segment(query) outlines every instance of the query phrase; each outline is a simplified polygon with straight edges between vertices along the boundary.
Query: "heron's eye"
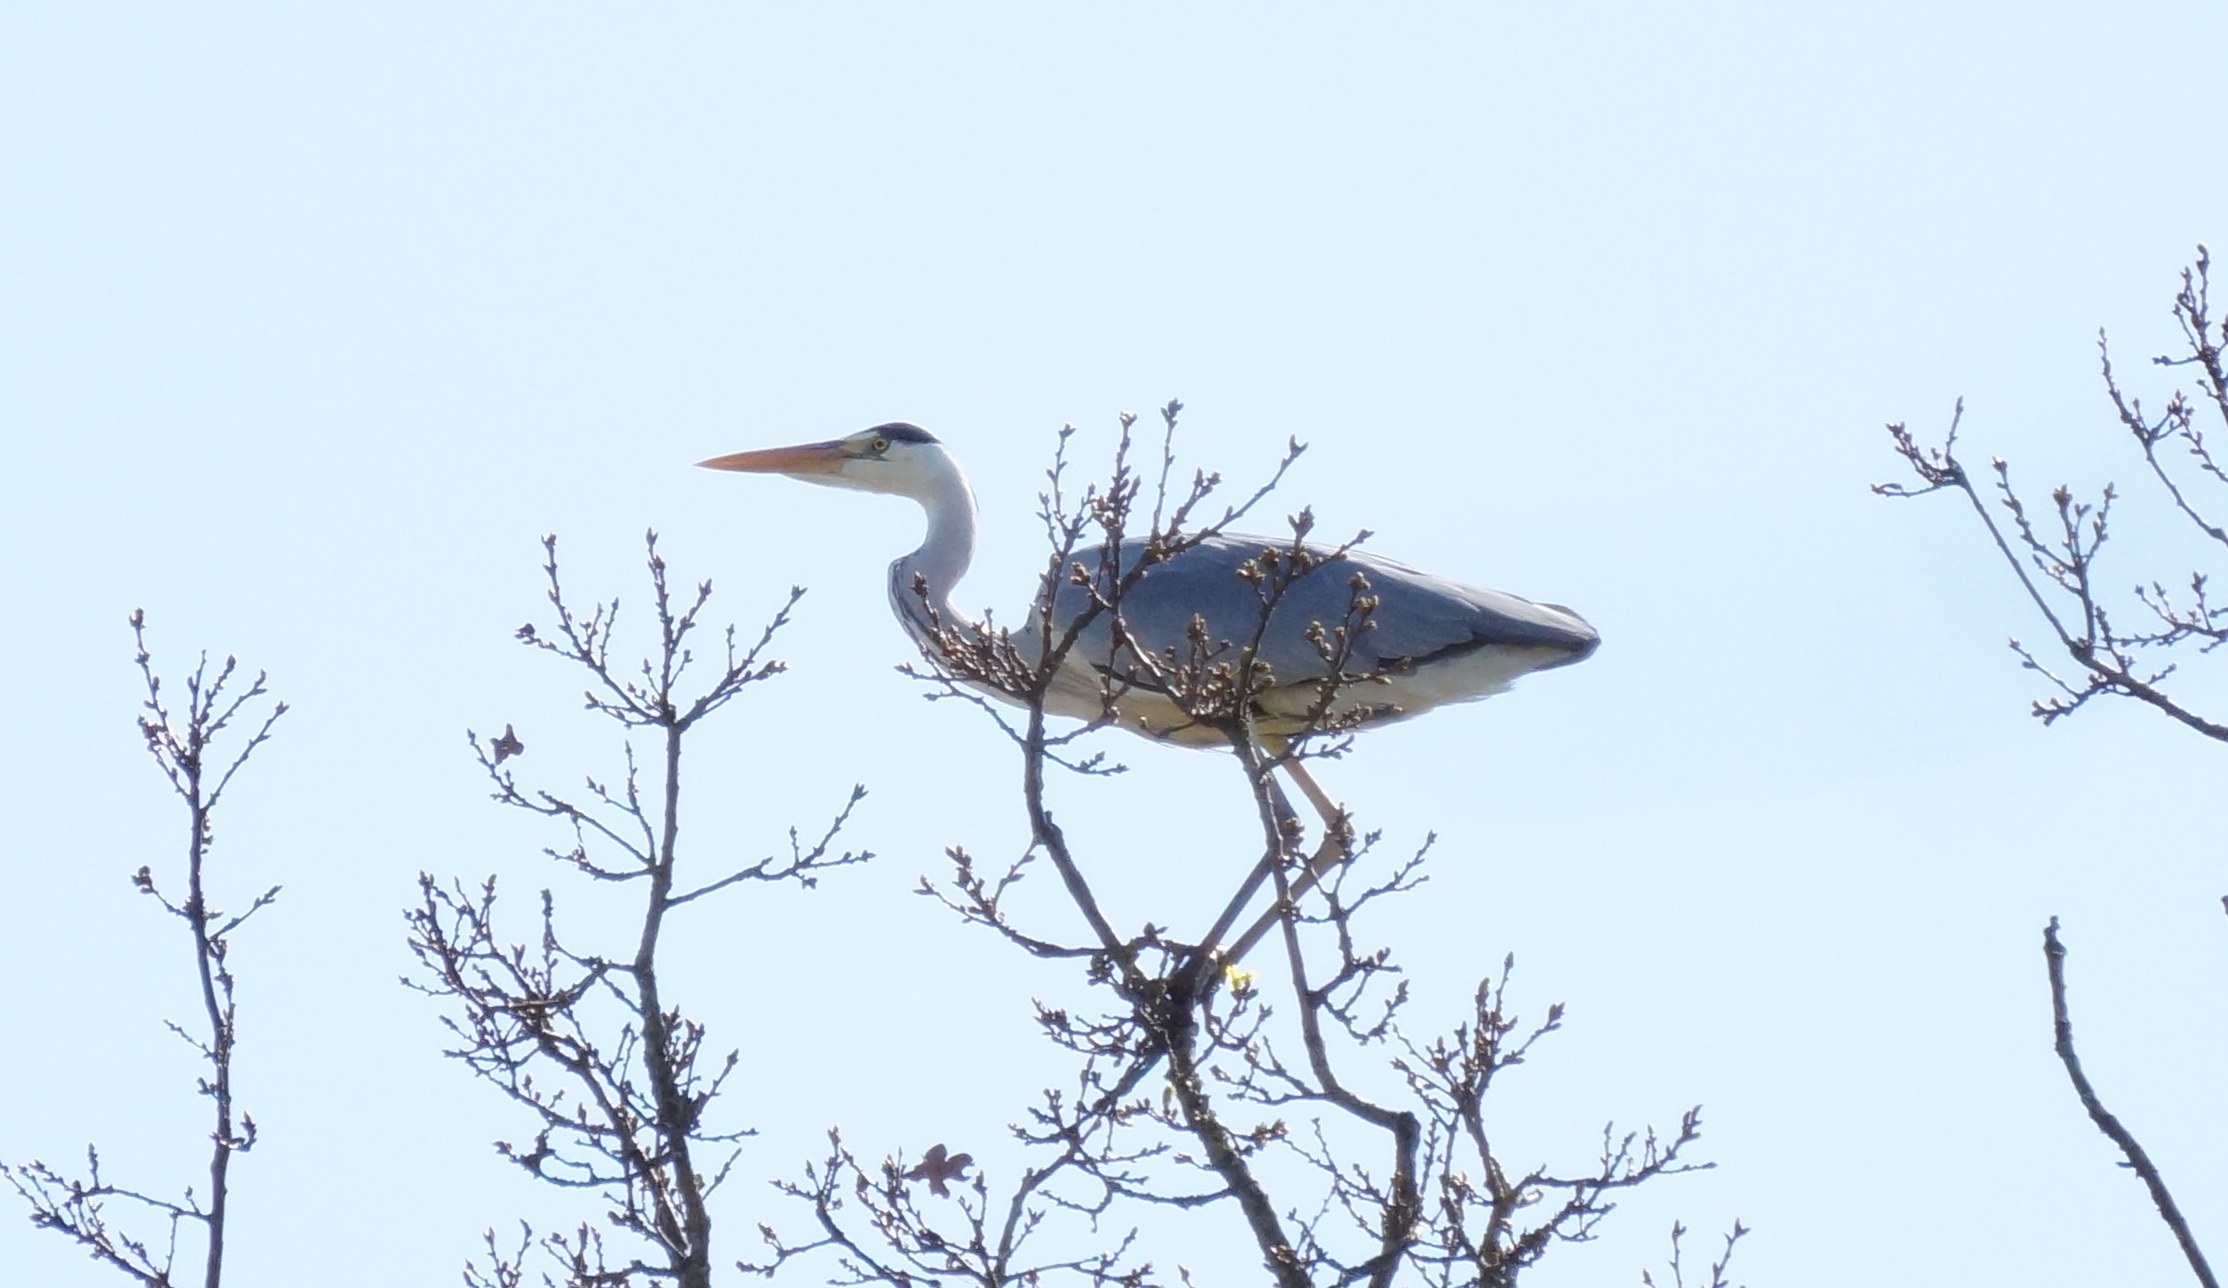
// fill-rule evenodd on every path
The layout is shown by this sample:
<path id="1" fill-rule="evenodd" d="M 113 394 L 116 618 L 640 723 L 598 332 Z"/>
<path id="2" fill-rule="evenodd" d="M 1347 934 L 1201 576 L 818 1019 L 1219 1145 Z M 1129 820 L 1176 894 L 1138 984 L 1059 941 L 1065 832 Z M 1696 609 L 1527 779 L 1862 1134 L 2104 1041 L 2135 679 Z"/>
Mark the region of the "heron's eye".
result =
<path id="1" fill-rule="evenodd" d="M 870 450 L 877 455 L 885 454 L 891 445 L 891 441 L 885 437 L 877 437 L 870 443 Z"/>

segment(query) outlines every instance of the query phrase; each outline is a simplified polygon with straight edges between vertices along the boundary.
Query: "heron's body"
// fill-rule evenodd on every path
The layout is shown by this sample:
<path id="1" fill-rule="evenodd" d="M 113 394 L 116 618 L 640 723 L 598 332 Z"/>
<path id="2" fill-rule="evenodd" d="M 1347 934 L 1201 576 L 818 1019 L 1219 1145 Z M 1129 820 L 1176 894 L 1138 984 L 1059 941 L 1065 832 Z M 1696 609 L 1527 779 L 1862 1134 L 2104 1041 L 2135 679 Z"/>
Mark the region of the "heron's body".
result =
<path id="1" fill-rule="evenodd" d="M 1405 718 L 1434 707 L 1499 694 L 1525 673 L 1580 661 L 1594 651 L 1599 636 L 1569 609 L 1465 585 L 1366 553 L 1312 551 L 1319 564 L 1286 586 L 1263 625 L 1258 583 L 1241 576 L 1241 566 L 1291 542 L 1218 534 L 1146 569 L 1120 600 L 1120 620 L 1129 640 L 1149 655 L 1189 656 L 1193 619 L 1203 619 L 1208 646 L 1252 647 L 1273 680 L 1251 712 L 1256 735 L 1275 741 L 1304 731 L 1321 700 L 1328 664 L 1308 635 L 1311 623 L 1334 629 L 1349 620 L 1359 573 L 1375 603 L 1367 630 L 1352 634 L 1329 717 L 1346 727 Z M 931 620 L 950 628 L 972 620 L 955 609 L 951 594 L 972 561 L 976 506 L 964 476 L 938 440 L 913 425 L 890 424 L 830 442 L 732 455 L 702 462 L 711 468 L 778 473 L 826 485 L 908 496 L 927 513 L 927 534 L 920 548 L 891 564 L 888 585 L 893 612 L 924 650 L 935 654 Z M 1190 719 L 1128 647 L 1116 647 L 1113 622 L 1103 613 L 1089 624 L 1053 679 L 1046 706 L 1052 713 L 1094 720 L 1102 715 L 1111 679 L 1122 724 L 1141 733 L 1181 744 L 1228 746 L 1229 732 Z M 1060 630 L 1089 607 L 1088 591 L 1062 579 L 1051 616 Z M 1037 614 L 1014 634 L 1024 661 L 1037 657 Z M 1124 569 L 1144 558 L 1145 542 L 1134 538 L 1121 548 Z"/>
<path id="2" fill-rule="evenodd" d="M 1203 619 L 1206 639 L 1228 659 L 1247 647 L 1269 668 L 1270 685 L 1256 695 L 1253 714 L 1256 733 L 1280 737 L 1302 732 L 1316 716 L 1329 663 L 1306 634 L 1311 623 L 1334 629 L 1352 616 L 1357 573 L 1377 605 L 1366 618 L 1371 628 L 1351 635 L 1327 722 L 1345 728 L 1406 718 L 1436 706 L 1498 694 L 1526 672 L 1576 661 L 1592 648 L 1592 631 L 1573 613 L 1462 585 L 1395 562 L 1356 552 L 1311 551 L 1316 566 L 1284 587 L 1264 622 L 1255 583 L 1240 576 L 1240 568 L 1271 550 L 1289 550 L 1291 542 L 1232 534 L 1208 537 L 1167 561 L 1147 568 L 1121 600 L 1121 618 L 1128 636 L 1157 658 L 1170 649 L 1185 658 L 1193 615 Z M 1100 715 L 1106 680 L 1115 680 L 1122 723 L 1140 732 L 1187 745 L 1228 746 L 1227 732 L 1192 720 L 1151 678 L 1153 672 L 1127 647 L 1116 647 L 1112 622 L 1103 614 L 1086 628 L 1054 682 L 1050 710 L 1089 719 Z M 1052 619 L 1071 622 L 1090 605 L 1083 587 L 1062 584 Z M 1121 566 L 1132 567 L 1146 554 L 1143 539 L 1124 544 Z M 1023 642 L 1025 659 L 1035 645 L 1034 621 Z"/>

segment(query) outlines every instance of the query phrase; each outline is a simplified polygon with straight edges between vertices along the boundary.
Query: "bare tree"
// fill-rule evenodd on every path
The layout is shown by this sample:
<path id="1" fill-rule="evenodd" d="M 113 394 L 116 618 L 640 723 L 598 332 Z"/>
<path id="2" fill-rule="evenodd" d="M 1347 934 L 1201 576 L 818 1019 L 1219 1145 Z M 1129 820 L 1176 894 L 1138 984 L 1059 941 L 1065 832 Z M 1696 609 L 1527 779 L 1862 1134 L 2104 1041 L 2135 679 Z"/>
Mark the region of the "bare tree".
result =
<path id="1" fill-rule="evenodd" d="M 1031 846 L 994 870 L 953 848 L 951 878 L 922 886 L 961 918 L 1033 956 L 1078 962 L 1095 1001 L 1079 1008 L 1037 1003 L 1035 1021 L 1069 1067 L 1011 1129 L 1035 1160 L 1016 1178 L 965 1175 L 972 1158 L 940 1145 L 923 1158 L 864 1162 L 841 1140 L 782 1189 L 810 1209 L 813 1235 L 792 1239 L 766 1227 L 766 1257 L 743 1268 L 767 1274 L 808 1255 L 832 1255 L 839 1284 L 1140 1284 L 1170 1281 L 1145 1254 L 1134 1222 L 1149 1208 L 1227 1212 L 1276 1285 L 1512 1284 L 1556 1242 L 1588 1239 L 1623 1190 L 1710 1164 L 1688 1161 L 1701 1119 L 1690 1109 L 1669 1136 L 1608 1128 L 1576 1169 L 1517 1162 L 1498 1144 L 1489 1090 L 1563 1022 L 1560 1005 L 1529 1021 L 1506 998 L 1511 960 L 1477 987 L 1469 1016 L 1434 1039 L 1411 1038 L 1400 1025 L 1409 993 L 1391 949 L 1373 939 L 1374 912 L 1424 883 L 1430 842 L 1391 862 L 1343 814 L 1326 820 L 1312 839 L 1271 770 L 1343 750 L 1357 718 L 1331 716 L 1351 679 L 1340 666 L 1376 609 L 1365 577 L 1351 581 L 1344 620 L 1316 623 L 1309 636 L 1328 667 L 1306 729 L 1292 739 L 1263 740 L 1253 728 L 1257 698 L 1277 681 L 1259 655 L 1270 614 L 1292 585 L 1338 562 L 1306 542 L 1313 520 L 1304 512 L 1240 572 L 1261 605 L 1249 639 L 1215 639 L 1196 619 L 1187 646 L 1151 653 L 1126 636 L 1122 600 L 1148 569 L 1224 532 L 1263 500 L 1301 449 L 1295 444 L 1268 483 L 1209 522 L 1191 526 L 1220 485 L 1210 474 L 1172 489 L 1177 404 L 1169 404 L 1149 510 L 1127 415 L 1108 481 L 1071 490 L 1064 430 L 1041 505 L 1051 549 L 1027 631 L 936 621 L 934 649 L 917 673 L 935 695 L 974 703 L 1000 724 L 1018 751 Z M 1246 877 L 1212 916 L 1169 908 L 1167 923 L 1118 930 L 1102 911 L 1074 842 L 1055 820 L 1046 792 L 1052 769 L 1093 777 L 1120 770 L 1077 742 L 1117 718 L 1118 701 L 1139 685 L 1171 698 L 1193 724 L 1223 731 L 1245 772 L 1233 780 L 1259 824 L 1260 850 Z M 1055 678 L 1096 621 L 1107 622 L 1099 721 L 1055 733 L 1045 719 Z M 1086 935 L 1022 924 L 1006 905 L 1014 884 L 1042 863 L 1055 870 Z M 1264 885 L 1274 893 L 1271 909 L 1248 925 L 1244 915 Z M 1246 953 L 1265 944 L 1274 965 L 1249 969 Z M 1126 564 L 1124 542 L 1143 533 L 1143 557 Z M 1069 617 L 1062 588 L 1082 590 L 1082 611 Z M 1188 920 L 1200 928 L 1186 938 L 1166 928 Z"/>
<path id="2" fill-rule="evenodd" d="M 255 1120 L 235 1104 L 232 1075 L 238 1035 L 234 976 L 228 963 L 231 936 L 280 894 L 277 885 L 256 896 L 242 912 L 229 916 L 213 902 L 208 881 L 215 811 L 235 775 L 268 737 L 287 704 L 271 701 L 255 729 L 229 758 L 216 754 L 217 741 L 235 721 L 253 724 L 267 694 L 263 672 L 240 688 L 237 659 L 229 656 L 212 676 L 205 653 L 186 682 L 186 703 L 175 714 L 166 700 L 145 641 L 144 612 L 134 611 L 130 620 L 146 695 L 138 725 L 149 751 L 187 811 L 183 898 L 147 864 L 132 874 L 134 887 L 184 924 L 191 941 L 202 1014 L 198 1024 L 168 1023 L 207 1066 L 197 1085 L 211 1107 L 209 1179 L 205 1198 L 189 1186 L 175 1199 L 112 1182 L 104 1176 L 96 1146 L 88 1145 L 85 1173 L 73 1176 L 39 1160 L 0 1168 L 30 1207 L 32 1223 L 74 1239 L 91 1257 L 149 1288 L 171 1288 L 178 1280 L 181 1228 L 199 1227 L 205 1240 L 201 1284 L 213 1288 L 222 1283 L 232 1160 L 256 1141 Z M 163 1231 L 157 1238 L 135 1233 L 110 1209 L 119 1203 L 153 1216 Z"/>
<path id="3" fill-rule="evenodd" d="M 2014 637 L 2009 644 L 2025 668 L 2041 676 L 2052 692 L 2033 703 L 2032 713 L 2048 726 L 2102 695 L 2132 699 L 2209 738 L 2228 743 L 2228 725 L 2186 699 L 2176 677 L 2180 661 L 2211 653 L 2228 639 L 2228 606 L 2213 603 L 2202 565 L 2186 575 L 2186 590 L 2170 589 L 2167 579 L 2153 574 L 2137 581 L 2126 599 L 2117 599 L 2099 569 L 2119 491 L 2108 482 L 2091 503 L 2062 483 L 2052 490 L 2049 517 L 2037 523 L 2001 455 L 1991 458 L 1991 503 L 1955 451 L 1965 409 L 1960 398 L 1940 446 L 1921 445 L 1901 421 L 1888 426 L 1895 448 L 1919 482 L 1876 484 L 1876 494 L 1907 498 L 1951 490 L 1963 495 L 2040 619 L 2073 667 L 2052 661 Z M 2228 502 L 2228 476 L 2205 436 L 2207 423 L 2228 427 L 2228 326 L 2209 313 L 2209 251 L 2199 244 L 2194 263 L 2183 269 L 2171 310 L 2183 337 L 2184 351 L 2152 358 L 2153 366 L 2194 370 L 2200 388 L 2195 396 L 2175 388 L 2155 417 L 2118 382 L 2104 331 L 2097 336 L 2102 380 L 2116 422 L 2133 440 L 2157 491 L 2152 498 L 2206 557 L 2219 558 L 2228 541 L 2217 508 Z M 2058 919 L 2052 916 L 2043 935 L 2056 1050 L 2084 1109 L 2137 1173 L 2201 1285 L 2212 1288 L 2218 1283 L 2163 1177 L 2134 1135 L 2103 1104 L 2074 1049 Z"/>
<path id="4" fill-rule="evenodd" d="M 747 1130 L 714 1122 L 710 1113 L 739 1054 L 706 1059 L 707 1031 L 683 1011 L 659 970 L 658 952 L 669 917 L 745 883 L 795 881 L 810 887 L 824 871 L 871 857 L 834 848 L 835 838 L 865 790 L 857 787 L 814 841 L 790 833 L 786 852 L 706 878 L 685 876 L 679 844 L 683 756 L 687 736 L 750 687 L 784 670 L 763 655 L 802 592 L 797 590 L 747 648 L 729 626 L 706 685 L 686 694 L 681 684 L 699 660 L 690 647 L 712 585 L 677 603 L 653 532 L 647 539 L 655 646 L 637 668 L 613 660 L 618 600 L 576 611 L 559 580 L 555 537 L 545 538 L 547 591 L 555 626 L 520 628 L 523 643 L 587 673 L 586 707 L 622 730 L 623 772 L 616 785 L 591 776 L 578 796 L 521 786 L 512 763 L 525 749 L 513 726 L 494 739 L 469 738 L 499 804 L 556 822 L 569 839 L 544 853 L 566 870 L 635 894 L 641 915 L 635 942 L 601 951 L 578 947 L 560 924 L 554 891 L 541 891 L 538 932 L 531 944 L 508 940 L 498 926 L 496 880 L 470 886 L 421 874 L 419 904 L 409 911 L 410 943 L 422 972 L 405 983 L 441 1001 L 456 1044 L 447 1052 L 526 1111 L 535 1132 L 530 1144 L 498 1143 L 499 1153 L 542 1181 L 599 1197 L 606 1227 L 625 1238 L 626 1247 L 607 1249 L 605 1230 L 587 1221 L 540 1239 L 524 1224 L 514 1244 L 486 1235 L 486 1260 L 466 1268 L 467 1285 L 508 1288 L 524 1283 L 537 1245 L 554 1268 L 542 1280 L 574 1288 L 658 1281 L 703 1288 L 713 1280 L 711 1197 L 729 1175 Z M 649 744 L 648 782 L 638 761 L 637 741 Z"/>

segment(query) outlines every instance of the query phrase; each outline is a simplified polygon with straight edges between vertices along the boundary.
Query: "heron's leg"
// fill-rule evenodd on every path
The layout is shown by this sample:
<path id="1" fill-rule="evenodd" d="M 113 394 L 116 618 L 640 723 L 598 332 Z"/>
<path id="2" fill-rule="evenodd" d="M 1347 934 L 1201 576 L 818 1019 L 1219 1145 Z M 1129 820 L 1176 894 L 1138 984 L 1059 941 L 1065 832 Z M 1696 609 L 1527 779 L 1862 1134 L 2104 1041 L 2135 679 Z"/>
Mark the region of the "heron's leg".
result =
<path id="1" fill-rule="evenodd" d="M 1201 957 L 1202 969 L 1209 962 L 1229 963 L 1237 960 L 1237 953 L 1222 950 L 1221 942 L 1244 909 L 1272 873 L 1277 856 L 1269 856 L 1259 861 L 1201 941 L 1203 951 Z"/>
<path id="2" fill-rule="evenodd" d="M 1289 756 L 1289 741 L 1280 737 L 1262 740 L 1278 755 L 1275 764 L 1285 770 L 1318 811 L 1325 823 L 1323 841 L 1276 906 L 1269 909 L 1227 950 L 1224 961 L 1235 962 L 1277 924 L 1314 885 L 1351 854 L 1352 828 L 1348 816 L 1313 779 L 1298 759 Z"/>
<path id="3" fill-rule="evenodd" d="M 1317 810 L 1324 823 L 1327 834 L 1335 834 L 1350 827 L 1345 813 L 1314 780 L 1298 757 L 1291 755 L 1291 738 L 1276 734 L 1257 735 L 1258 745 L 1270 755 L 1268 767 L 1283 769 Z"/>
<path id="4" fill-rule="evenodd" d="M 1290 740 L 1278 735 L 1261 735 L 1249 727 L 1232 731 L 1232 742 L 1242 766 L 1259 765 L 1261 778 L 1251 784 L 1256 789 L 1267 788 L 1267 803 L 1281 835 L 1297 835 L 1298 817 L 1284 790 L 1270 771 L 1287 755 Z M 1237 954 L 1223 951 L 1222 940 L 1269 877 L 1284 860 L 1288 851 L 1281 845 L 1258 862 L 1200 942 L 1196 979 L 1201 979 L 1217 963 L 1226 965 L 1237 960 Z M 1307 792 L 1320 811 L 1328 799 L 1310 782 Z M 1335 810 L 1325 817 L 1336 817 Z"/>
<path id="5" fill-rule="evenodd" d="M 1319 812 L 1326 826 L 1326 835 L 1349 829 L 1349 823 L 1343 809 L 1336 805 L 1305 769 L 1300 760 L 1279 758 L 1278 765 L 1286 772 Z"/>
<path id="6" fill-rule="evenodd" d="M 1335 831 L 1328 834 L 1297 879 L 1292 882 L 1287 893 L 1259 917 L 1247 931 L 1223 952 L 1221 960 L 1226 964 L 1236 963 L 1261 939 L 1277 926 L 1297 905 L 1297 901 L 1319 881 L 1321 877 L 1346 859 L 1350 852 L 1347 833 Z"/>
<path id="7" fill-rule="evenodd" d="M 1201 941 L 1201 971 L 1205 970 L 1209 962 L 1236 960 L 1221 953 L 1221 941 L 1284 856 L 1281 851 L 1265 854 L 1248 875 Z M 1272 812 L 1281 824 L 1294 821 L 1296 813 L 1273 777 L 1265 777 Z M 1242 752 L 1239 757 L 1242 766 L 1246 759 Z M 1269 762 L 1264 761 L 1264 773 Z"/>

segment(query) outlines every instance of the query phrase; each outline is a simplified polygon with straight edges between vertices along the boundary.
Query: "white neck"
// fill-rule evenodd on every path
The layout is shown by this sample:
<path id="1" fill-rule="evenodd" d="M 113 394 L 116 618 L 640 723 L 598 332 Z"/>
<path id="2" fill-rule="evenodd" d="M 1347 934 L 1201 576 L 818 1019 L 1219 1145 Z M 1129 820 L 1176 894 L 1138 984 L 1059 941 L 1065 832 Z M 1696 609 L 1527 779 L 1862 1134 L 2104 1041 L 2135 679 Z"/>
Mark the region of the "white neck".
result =
<path id="1" fill-rule="evenodd" d="M 889 586 L 893 611 L 916 640 L 925 641 L 930 622 L 915 580 L 926 582 L 926 607 L 932 607 L 939 625 L 949 628 L 967 625 L 969 620 L 956 610 L 951 596 L 971 564 L 977 529 L 975 500 L 964 476 L 946 453 L 939 451 L 926 460 L 919 485 L 904 492 L 922 506 L 926 519 L 926 535 L 920 547 L 891 565 Z"/>

